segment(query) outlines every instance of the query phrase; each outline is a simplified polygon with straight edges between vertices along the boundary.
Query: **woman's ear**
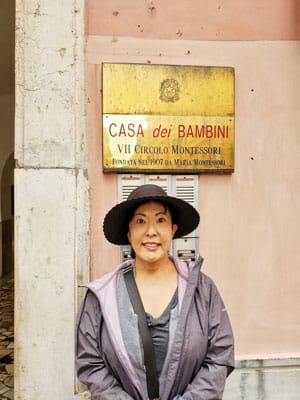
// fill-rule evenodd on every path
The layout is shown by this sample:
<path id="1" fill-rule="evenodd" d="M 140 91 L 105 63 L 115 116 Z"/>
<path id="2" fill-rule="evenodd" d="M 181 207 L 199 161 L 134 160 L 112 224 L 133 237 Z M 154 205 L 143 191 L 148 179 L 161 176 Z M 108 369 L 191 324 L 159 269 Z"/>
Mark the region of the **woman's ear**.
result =
<path id="1" fill-rule="evenodd" d="M 172 230 L 173 236 L 173 238 L 175 234 L 178 229 L 178 225 L 177 224 L 173 224 L 172 226 Z"/>

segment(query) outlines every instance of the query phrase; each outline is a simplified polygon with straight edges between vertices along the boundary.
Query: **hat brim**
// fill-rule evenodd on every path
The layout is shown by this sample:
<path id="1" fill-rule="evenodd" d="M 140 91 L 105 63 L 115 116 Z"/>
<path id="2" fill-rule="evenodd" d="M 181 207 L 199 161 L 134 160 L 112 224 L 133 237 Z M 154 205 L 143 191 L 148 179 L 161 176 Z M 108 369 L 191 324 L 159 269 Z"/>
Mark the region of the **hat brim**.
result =
<path id="1" fill-rule="evenodd" d="M 150 201 L 159 201 L 167 205 L 170 210 L 172 217 L 173 224 L 177 224 L 178 228 L 174 236 L 174 239 L 182 237 L 187 235 L 193 231 L 198 226 L 200 219 L 199 213 L 197 211 L 192 205 L 181 199 L 169 196 L 148 196 L 122 202 L 112 208 L 106 215 L 104 219 L 103 226 L 104 235 L 109 242 L 119 245 L 128 245 L 129 243 L 127 235 L 128 233 L 128 224 L 134 210 L 140 204 Z"/>

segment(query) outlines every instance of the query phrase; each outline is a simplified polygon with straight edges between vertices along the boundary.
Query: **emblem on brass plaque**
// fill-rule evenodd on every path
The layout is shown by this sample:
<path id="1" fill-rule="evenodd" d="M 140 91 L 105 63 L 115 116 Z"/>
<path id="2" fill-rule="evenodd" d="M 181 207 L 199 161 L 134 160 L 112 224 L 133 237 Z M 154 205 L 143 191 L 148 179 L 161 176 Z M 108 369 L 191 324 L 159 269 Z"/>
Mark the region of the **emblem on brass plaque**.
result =
<path id="1" fill-rule="evenodd" d="M 160 91 L 160 99 L 165 102 L 175 102 L 180 99 L 179 98 L 179 94 L 180 88 L 178 81 L 172 78 L 167 78 L 169 79 L 166 79 L 161 82 Z"/>

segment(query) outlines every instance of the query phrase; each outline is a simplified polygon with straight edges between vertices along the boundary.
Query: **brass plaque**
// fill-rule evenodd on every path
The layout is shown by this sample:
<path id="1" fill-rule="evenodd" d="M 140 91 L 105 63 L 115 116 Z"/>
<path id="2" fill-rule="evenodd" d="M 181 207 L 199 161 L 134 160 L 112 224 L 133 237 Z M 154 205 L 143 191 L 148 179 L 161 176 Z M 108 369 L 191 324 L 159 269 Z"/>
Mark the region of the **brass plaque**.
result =
<path id="1" fill-rule="evenodd" d="M 132 64 L 103 64 L 103 171 L 128 172 L 190 173 L 201 172 L 233 172 L 234 168 L 234 69 L 230 67 L 206 67 Z"/>

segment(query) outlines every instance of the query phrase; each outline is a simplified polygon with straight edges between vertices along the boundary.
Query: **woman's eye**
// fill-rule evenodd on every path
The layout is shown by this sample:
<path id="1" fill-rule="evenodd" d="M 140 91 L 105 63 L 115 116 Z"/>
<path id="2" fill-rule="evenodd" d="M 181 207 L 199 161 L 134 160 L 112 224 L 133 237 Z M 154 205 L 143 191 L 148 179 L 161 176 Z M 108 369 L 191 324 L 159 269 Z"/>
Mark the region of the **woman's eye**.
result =
<path id="1" fill-rule="evenodd" d="M 137 218 L 139 219 L 136 219 L 136 223 L 139 224 L 143 224 L 144 222 L 145 221 L 141 218 Z"/>
<path id="2" fill-rule="evenodd" d="M 158 222 L 164 222 L 167 220 L 163 217 L 160 217 L 158 220 Z"/>

